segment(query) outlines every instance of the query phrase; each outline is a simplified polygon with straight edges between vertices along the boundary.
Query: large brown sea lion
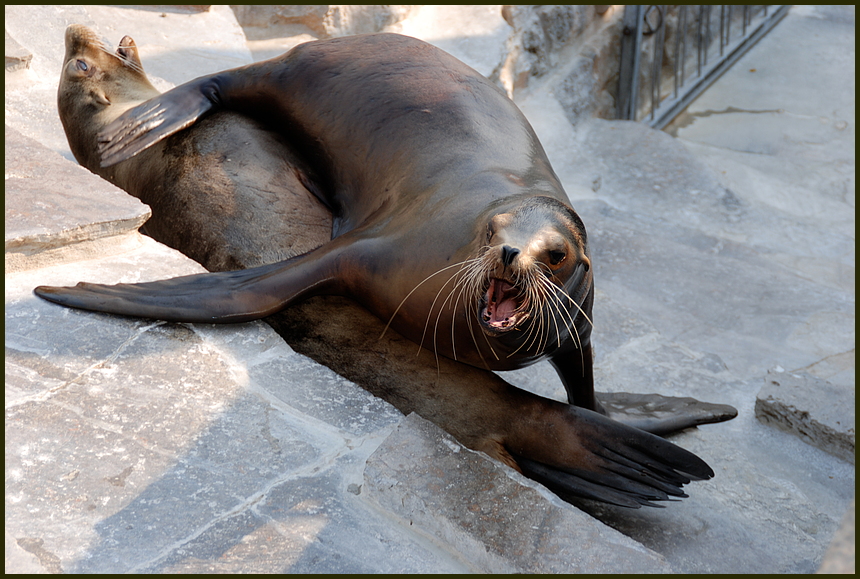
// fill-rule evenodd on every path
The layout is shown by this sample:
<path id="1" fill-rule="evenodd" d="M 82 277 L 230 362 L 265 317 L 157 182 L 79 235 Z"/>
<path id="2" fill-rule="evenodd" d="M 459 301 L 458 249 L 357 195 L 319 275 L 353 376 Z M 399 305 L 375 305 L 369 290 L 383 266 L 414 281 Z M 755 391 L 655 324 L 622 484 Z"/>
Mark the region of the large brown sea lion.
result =
<path id="1" fill-rule="evenodd" d="M 272 324 L 283 334 L 406 412 L 414 410 L 443 426 L 465 443 L 520 469 L 561 492 L 633 507 L 685 494 L 679 488 L 691 479 L 711 478 L 712 470 L 697 457 L 659 438 L 598 415 L 591 374 L 590 322 L 593 288 L 585 228 L 568 201 L 531 128 L 513 104 L 488 81 L 449 55 L 417 40 L 394 35 L 355 37 L 304 44 L 278 59 L 199 79 L 158 96 L 145 78 L 133 43 L 125 38 L 115 56 L 103 51 L 79 29 L 70 28 L 59 102 L 73 151 L 82 163 L 131 191 L 137 174 L 186 160 L 199 169 L 217 161 L 176 151 L 192 151 L 209 137 L 204 123 L 182 131 L 205 114 L 221 109 L 238 111 L 263 123 L 254 126 L 264 150 L 250 164 L 263 163 L 266 174 L 294 176 L 283 191 L 318 197 L 334 213 L 332 240 L 305 254 L 254 269 L 133 285 L 36 288 L 39 296 L 73 307 L 178 321 L 233 322 L 264 317 L 312 296 L 344 294 L 437 357 L 430 365 L 395 335 L 373 342 L 383 324 L 341 301 L 341 311 L 319 298 L 291 308 Z M 557 367 L 574 407 L 516 390 L 485 369 L 513 369 L 546 357 Z M 194 235 L 196 242 L 167 242 L 193 256 L 231 236 L 245 236 L 252 246 L 280 245 L 280 230 L 287 240 L 297 235 L 288 222 L 263 237 L 255 223 L 225 233 L 204 224 Z M 161 198 L 148 201 L 146 190 L 134 192 L 172 223 L 166 227 L 175 235 L 188 215 L 199 217 L 198 209 L 171 206 L 169 187 Z M 97 167 L 93 135 L 83 135 L 66 105 L 79 113 L 85 102 L 96 129 L 106 126 L 105 168 Z M 256 192 L 244 186 L 254 167 L 217 186 L 220 196 L 247 208 Z M 205 194 L 203 172 L 179 195 L 186 200 Z M 232 116 L 221 129 L 229 134 L 241 121 Z M 199 259 L 208 267 L 221 270 L 216 258 Z M 381 365 L 371 353 L 385 356 L 391 362 Z M 281 140 L 274 139 L 263 127 L 276 129 Z M 238 266 L 258 265 L 243 258 Z"/>

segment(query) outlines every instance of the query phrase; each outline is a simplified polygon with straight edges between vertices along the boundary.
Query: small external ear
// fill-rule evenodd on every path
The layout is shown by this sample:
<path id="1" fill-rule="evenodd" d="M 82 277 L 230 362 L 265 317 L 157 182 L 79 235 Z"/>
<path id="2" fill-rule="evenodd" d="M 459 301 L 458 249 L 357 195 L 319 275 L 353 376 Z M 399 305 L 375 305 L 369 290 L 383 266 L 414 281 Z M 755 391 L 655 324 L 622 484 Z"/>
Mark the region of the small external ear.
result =
<path id="1" fill-rule="evenodd" d="M 126 35 L 121 39 L 116 52 L 119 57 L 126 62 L 131 65 L 131 67 L 142 71 L 143 69 L 138 50 L 134 41 L 130 36 Z"/>

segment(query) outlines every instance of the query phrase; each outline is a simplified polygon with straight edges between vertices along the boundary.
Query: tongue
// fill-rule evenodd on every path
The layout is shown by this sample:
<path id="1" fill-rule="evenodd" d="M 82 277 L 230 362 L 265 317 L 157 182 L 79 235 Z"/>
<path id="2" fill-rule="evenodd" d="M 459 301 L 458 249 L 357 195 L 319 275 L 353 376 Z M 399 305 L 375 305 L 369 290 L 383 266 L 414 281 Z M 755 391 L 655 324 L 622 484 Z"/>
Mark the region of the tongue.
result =
<path id="1" fill-rule="evenodd" d="M 515 287 L 505 281 L 497 279 L 492 279 L 488 291 L 488 298 L 487 313 L 489 317 L 488 322 L 493 325 L 506 326 L 505 322 L 514 314 L 518 304 L 514 298 L 515 294 Z"/>

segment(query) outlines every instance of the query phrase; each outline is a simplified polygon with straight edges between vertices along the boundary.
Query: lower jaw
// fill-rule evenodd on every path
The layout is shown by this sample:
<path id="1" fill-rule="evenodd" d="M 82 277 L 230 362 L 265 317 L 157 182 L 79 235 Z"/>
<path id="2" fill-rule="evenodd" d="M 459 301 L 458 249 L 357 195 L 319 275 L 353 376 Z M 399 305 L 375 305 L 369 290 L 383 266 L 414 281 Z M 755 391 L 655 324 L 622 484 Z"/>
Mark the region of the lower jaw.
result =
<path id="1" fill-rule="evenodd" d="M 517 320 L 509 326 L 505 327 L 494 326 L 487 323 L 483 319 L 479 320 L 480 327 L 485 334 L 491 337 L 499 337 L 513 332 L 519 329 L 519 327 L 528 319 L 525 317 Z"/>

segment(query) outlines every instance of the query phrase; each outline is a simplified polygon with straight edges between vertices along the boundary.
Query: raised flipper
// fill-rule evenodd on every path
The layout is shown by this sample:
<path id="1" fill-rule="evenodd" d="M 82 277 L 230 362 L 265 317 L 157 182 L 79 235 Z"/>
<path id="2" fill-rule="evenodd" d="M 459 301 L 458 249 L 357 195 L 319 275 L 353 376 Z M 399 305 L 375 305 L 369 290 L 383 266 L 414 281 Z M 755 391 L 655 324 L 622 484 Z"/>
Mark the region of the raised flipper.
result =
<path id="1" fill-rule="evenodd" d="M 513 439 L 508 442 L 508 449 L 524 474 L 544 484 L 562 497 L 582 497 L 625 507 L 660 506 L 652 502 L 688 497 L 681 488 L 693 480 L 707 480 L 714 476 L 713 470 L 701 459 L 692 453 L 657 436 L 614 421 L 595 412 L 567 405 L 562 416 L 556 415 L 547 422 L 552 432 L 550 437 L 542 440 L 535 437 L 535 430 L 530 432 L 525 445 L 520 446 Z M 546 448 L 541 450 L 533 446 L 542 442 Z"/>
<path id="2" fill-rule="evenodd" d="M 217 107 L 217 85 L 211 81 L 211 77 L 202 77 L 179 86 L 126 111 L 102 130 L 98 136 L 102 167 L 108 167 L 130 158 L 163 139 L 191 125 L 208 112 L 214 111 Z"/>
<path id="3" fill-rule="evenodd" d="M 733 419 L 739 414 L 736 409 L 729 405 L 704 402 L 688 397 L 672 397 L 655 394 L 609 393 L 596 393 L 597 400 L 609 417 L 627 425 L 658 435 L 663 435 L 703 424 L 717 423 Z"/>
<path id="4" fill-rule="evenodd" d="M 73 287 L 38 286 L 33 292 L 49 301 L 65 306 L 93 311 L 178 322 L 225 323 L 236 323 L 259 319 L 278 311 L 297 300 L 312 295 L 325 294 L 333 285 L 333 277 L 325 275 L 324 259 L 312 259 L 320 250 L 274 264 L 238 271 L 199 274 L 146 283 L 109 285 L 80 283 Z"/>

